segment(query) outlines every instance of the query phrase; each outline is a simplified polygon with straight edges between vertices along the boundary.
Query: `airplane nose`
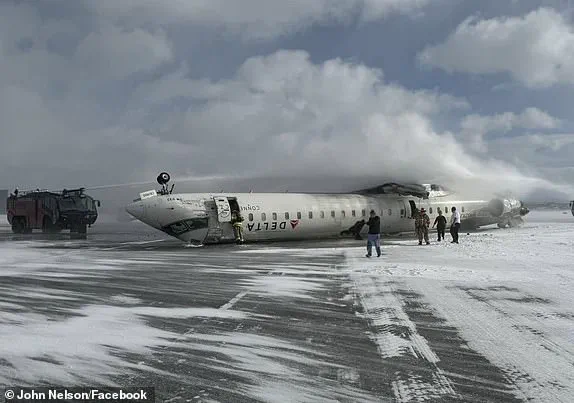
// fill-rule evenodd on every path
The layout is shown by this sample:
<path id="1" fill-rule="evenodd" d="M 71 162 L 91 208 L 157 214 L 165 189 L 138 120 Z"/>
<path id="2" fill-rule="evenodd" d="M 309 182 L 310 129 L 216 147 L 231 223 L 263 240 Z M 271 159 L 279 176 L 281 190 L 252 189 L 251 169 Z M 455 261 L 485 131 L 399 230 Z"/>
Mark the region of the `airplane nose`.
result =
<path id="1" fill-rule="evenodd" d="M 137 219 L 141 220 L 144 216 L 144 208 L 143 204 L 140 200 L 139 202 L 134 202 L 127 205 L 126 208 L 127 213 L 128 213 Z"/>

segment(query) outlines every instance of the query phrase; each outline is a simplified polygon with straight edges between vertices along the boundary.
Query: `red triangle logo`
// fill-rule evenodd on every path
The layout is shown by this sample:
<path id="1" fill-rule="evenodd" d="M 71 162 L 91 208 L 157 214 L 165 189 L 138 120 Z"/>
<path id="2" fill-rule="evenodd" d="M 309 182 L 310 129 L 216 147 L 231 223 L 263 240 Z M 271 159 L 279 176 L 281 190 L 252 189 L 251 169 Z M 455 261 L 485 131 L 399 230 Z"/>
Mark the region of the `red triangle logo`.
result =
<path id="1" fill-rule="evenodd" d="M 293 230 L 297 225 L 298 225 L 299 221 L 300 220 L 290 220 L 290 223 Z"/>

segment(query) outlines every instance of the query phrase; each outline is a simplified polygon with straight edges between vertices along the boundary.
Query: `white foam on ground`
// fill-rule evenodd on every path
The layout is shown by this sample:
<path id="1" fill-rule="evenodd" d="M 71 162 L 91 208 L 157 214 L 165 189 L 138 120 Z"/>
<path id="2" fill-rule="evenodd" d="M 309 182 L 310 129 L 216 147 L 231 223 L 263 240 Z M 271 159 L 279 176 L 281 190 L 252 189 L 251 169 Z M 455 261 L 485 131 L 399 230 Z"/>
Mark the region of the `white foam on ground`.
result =
<path id="1" fill-rule="evenodd" d="M 399 247 L 382 246 L 388 253 L 379 259 L 364 258 L 364 249 L 347 249 L 347 268 L 372 326 L 374 337 L 382 357 L 412 354 L 432 364 L 440 363 L 440 356 L 433 352 L 404 312 L 400 294 L 394 292 L 395 284 L 419 294 L 423 302 L 429 303 L 436 316 L 446 319 L 448 324 L 457 328 L 470 347 L 503 370 L 509 380 L 517 386 L 517 396 L 538 401 L 571 401 L 574 389 L 574 218 L 559 212 L 547 212 L 538 216 L 532 211 L 533 220 L 521 228 L 462 234 L 458 245 L 447 243 L 418 246 L 416 240 L 398 242 Z M 421 400 L 444 397 L 450 399 L 453 392 L 447 378 L 435 367 L 431 382 L 421 383 L 416 378 L 397 379 L 392 383 L 397 401 Z M 411 337 L 399 337 L 385 333 L 385 325 L 407 326 L 411 333 Z"/>

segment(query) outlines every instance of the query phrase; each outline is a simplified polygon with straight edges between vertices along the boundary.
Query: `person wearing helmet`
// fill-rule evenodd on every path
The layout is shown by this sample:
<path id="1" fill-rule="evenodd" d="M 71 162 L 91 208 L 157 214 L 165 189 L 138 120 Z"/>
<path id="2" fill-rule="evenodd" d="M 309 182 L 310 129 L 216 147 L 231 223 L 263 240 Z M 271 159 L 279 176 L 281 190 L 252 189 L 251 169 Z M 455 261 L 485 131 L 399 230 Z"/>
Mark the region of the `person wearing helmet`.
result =
<path id="1" fill-rule="evenodd" d="M 242 228 L 242 224 L 244 220 L 239 211 L 233 211 L 231 221 L 233 228 L 235 239 L 237 244 L 242 244 L 244 241 Z"/>
<path id="2" fill-rule="evenodd" d="M 426 212 L 425 208 L 421 208 L 419 214 L 416 219 L 415 224 L 415 230 L 417 234 L 419 242 L 419 245 L 422 245 L 422 241 L 424 237 L 424 239 L 427 245 L 430 244 L 429 240 L 428 231 L 430 224 L 430 219 Z"/>

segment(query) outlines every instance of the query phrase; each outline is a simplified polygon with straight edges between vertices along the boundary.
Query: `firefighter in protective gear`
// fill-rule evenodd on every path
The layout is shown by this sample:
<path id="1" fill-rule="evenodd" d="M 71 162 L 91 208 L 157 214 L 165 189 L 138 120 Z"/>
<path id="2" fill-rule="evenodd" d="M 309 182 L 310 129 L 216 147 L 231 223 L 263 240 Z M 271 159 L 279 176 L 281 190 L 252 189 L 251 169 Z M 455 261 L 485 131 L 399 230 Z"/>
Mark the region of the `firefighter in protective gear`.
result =
<path id="1" fill-rule="evenodd" d="M 234 236 L 237 243 L 243 243 L 244 241 L 243 236 L 242 223 L 244 219 L 238 211 L 234 211 L 232 214 L 231 222 L 233 227 Z"/>
<path id="2" fill-rule="evenodd" d="M 415 224 L 415 228 L 419 241 L 419 245 L 422 245 L 423 236 L 427 245 L 430 244 L 428 232 L 430 224 L 430 219 L 426 212 L 425 208 L 421 208 L 419 214 L 416 219 Z"/>

